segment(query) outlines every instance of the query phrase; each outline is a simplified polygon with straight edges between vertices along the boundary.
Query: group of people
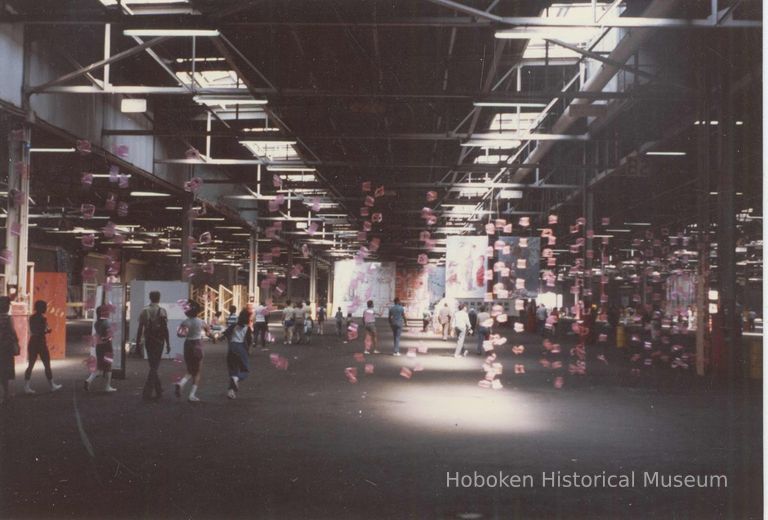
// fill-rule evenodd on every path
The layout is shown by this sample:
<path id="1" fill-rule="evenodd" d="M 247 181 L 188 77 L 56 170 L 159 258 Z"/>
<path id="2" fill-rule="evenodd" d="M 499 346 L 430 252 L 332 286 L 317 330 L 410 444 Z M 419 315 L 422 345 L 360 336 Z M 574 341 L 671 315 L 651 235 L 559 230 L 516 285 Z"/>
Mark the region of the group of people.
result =
<path id="1" fill-rule="evenodd" d="M 249 355 L 251 348 L 261 345 L 265 350 L 267 343 L 269 309 L 262 302 L 258 304 L 249 304 L 238 313 L 235 306 L 230 307 L 225 330 L 219 335 L 228 341 L 227 360 L 228 373 L 227 396 L 231 399 L 235 399 L 240 389 L 240 383 L 246 379 L 250 370 Z M 170 355 L 170 335 L 167 312 L 159 304 L 161 296 L 157 290 L 149 293 L 150 303 L 140 314 L 136 341 L 137 345 L 144 345 L 149 366 L 149 370 L 143 393 L 144 400 L 157 400 L 162 397 L 163 391 L 158 372 L 163 349 Z M 211 326 L 199 317 L 202 310 L 196 302 L 190 302 L 185 310 L 186 318 L 179 326 L 176 332 L 178 337 L 184 337 L 183 357 L 187 372 L 174 386 L 176 398 L 181 397 L 186 385 L 191 381 L 191 388 L 187 398 L 191 402 L 200 402 L 197 393 L 201 378 L 201 372 L 204 356 L 202 344 L 204 337 L 215 339 Z"/>

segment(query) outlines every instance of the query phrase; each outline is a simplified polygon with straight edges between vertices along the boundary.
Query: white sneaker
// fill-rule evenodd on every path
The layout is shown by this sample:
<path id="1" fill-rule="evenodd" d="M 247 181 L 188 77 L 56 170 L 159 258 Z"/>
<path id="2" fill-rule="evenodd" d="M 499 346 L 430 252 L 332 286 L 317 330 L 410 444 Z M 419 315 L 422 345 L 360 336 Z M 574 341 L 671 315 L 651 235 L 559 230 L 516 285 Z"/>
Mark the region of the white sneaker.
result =
<path id="1" fill-rule="evenodd" d="M 236 394 L 235 394 L 234 390 L 230 389 L 227 393 L 227 397 L 230 399 L 234 399 L 236 398 Z"/>
<path id="2" fill-rule="evenodd" d="M 27 394 L 36 394 L 36 391 L 33 389 L 28 385 L 26 387 L 25 385 L 24 392 Z"/>
<path id="3" fill-rule="evenodd" d="M 398 352 L 394 352 L 396 353 L 393 353 L 393 356 L 398 357 L 402 355 Z"/>
<path id="4" fill-rule="evenodd" d="M 188 397 L 188 401 L 193 402 L 199 402 L 201 401 L 197 396 L 191 395 Z"/>
<path id="5" fill-rule="evenodd" d="M 109 386 L 105 388 L 105 392 L 111 393 L 112 392 L 116 392 L 117 390 L 116 388 Z"/>
<path id="6" fill-rule="evenodd" d="M 55 392 L 61 389 L 63 385 L 55 383 L 52 382 L 51 385 L 51 392 Z"/>

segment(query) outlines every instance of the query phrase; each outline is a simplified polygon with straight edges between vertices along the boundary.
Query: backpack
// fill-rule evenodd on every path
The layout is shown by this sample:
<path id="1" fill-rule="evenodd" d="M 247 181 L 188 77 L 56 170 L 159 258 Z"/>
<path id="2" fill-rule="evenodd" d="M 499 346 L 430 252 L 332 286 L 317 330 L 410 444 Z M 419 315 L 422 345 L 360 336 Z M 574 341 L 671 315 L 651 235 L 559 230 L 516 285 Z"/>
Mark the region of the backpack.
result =
<path id="1" fill-rule="evenodd" d="M 157 341 L 164 341 L 167 330 L 167 318 L 164 314 L 162 308 L 158 308 L 154 313 L 148 309 L 148 317 L 145 329 L 145 339 Z"/>

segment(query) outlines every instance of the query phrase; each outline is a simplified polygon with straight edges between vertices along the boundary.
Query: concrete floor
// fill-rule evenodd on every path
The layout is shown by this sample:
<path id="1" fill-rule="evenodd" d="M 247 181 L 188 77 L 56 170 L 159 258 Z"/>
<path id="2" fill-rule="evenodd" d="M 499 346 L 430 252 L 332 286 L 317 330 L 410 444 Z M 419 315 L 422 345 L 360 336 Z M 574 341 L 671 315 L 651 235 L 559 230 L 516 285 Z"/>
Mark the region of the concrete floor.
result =
<path id="1" fill-rule="evenodd" d="M 128 359 L 127 379 L 116 381 L 117 394 L 100 394 L 101 378 L 94 383 L 96 391 L 87 394 L 82 390 L 84 348 L 76 336 L 83 328 L 71 327 L 70 359 L 54 363 L 54 374 L 66 387 L 56 394 L 18 395 L 10 405 L 0 408 L 0 517 L 5 518 L 491 518 L 692 518 L 762 518 L 762 403 L 757 389 L 744 390 L 735 399 L 690 377 L 672 378 L 665 374 L 650 383 L 630 384 L 625 370 L 615 367 L 554 389 L 537 363 L 540 338 L 519 334 L 513 342 L 528 347 L 524 356 L 513 356 L 508 343 L 502 352 L 504 390 L 496 391 L 479 388 L 481 357 L 452 358 L 452 344 L 409 331 L 402 346 L 428 345 L 429 353 L 416 358 L 372 355 L 375 373 L 367 376 L 352 354 L 362 350 L 362 340 L 346 345 L 333 336 L 313 337 L 309 346 L 271 345 L 271 350 L 252 353 L 252 372 L 235 401 L 226 399 L 225 346 L 207 344 L 199 405 L 172 396 L 172 383 L 183 374 L 183 365 L 167 360 L 160 368 L 167 395 L 158 403 L 142 403 L 140 395 L 147 367 L 144 361 Z M 541 471 L 588 473 L 642 471 L 682 474 L 727 474 L 728 489 L 565 489 L 541 488 Z M 447 472 L 474 473 L 533 474 L 536 487 L 521 489 L 446 488 Z M 272 351 L 289 358 L 288 370 L 278 370 L 268 362 Z M 402 366 L 412 367 L 418 362 L 425 368 L 407 380 L 398 375 Z M 391 337 L 384 322 L 378 324 L 385 353 L 390 353 Z M 344 376 L 345 367 L 359 367 L 359 382 L 351 385 Z M 526 375 L 513 375 L 513 357 L 526 365 Z M 35 388 L 45 388 L 40 366 L 32 378 Z M 23 374 L 18 366 L 15 388 L 21 394 Z"/>

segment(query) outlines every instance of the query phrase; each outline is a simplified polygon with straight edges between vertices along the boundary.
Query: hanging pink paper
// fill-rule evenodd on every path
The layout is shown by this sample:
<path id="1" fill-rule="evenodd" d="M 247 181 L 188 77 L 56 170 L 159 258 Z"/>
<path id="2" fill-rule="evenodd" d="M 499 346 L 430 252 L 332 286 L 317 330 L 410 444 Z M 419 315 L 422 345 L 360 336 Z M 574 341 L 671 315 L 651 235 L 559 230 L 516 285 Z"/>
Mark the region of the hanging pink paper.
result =
<path id="1" fill-rule="evenodd" d="M 422 253 L 423 254 L 419 254 L 417 260 L 418 264 L 422 265 L 426 265 L 428 262 L 428 258 L 426 254 Z"/>
<path id="2" fill-rule="evenodd" d="M 528 227 L 530 224 L 530 217 L 521 217 L 519 221 L 519 225 L 523 227 Z"/>
<path id="3" fill-rule="evenodd" d="M 382 222 L 383 217 L 381 213 L 373 213 L 373 215 L 371 217 L 372 222 L 374 223 L 378 223 Z"/>
<path id="4" fill-rule="evenodd" d="M 381 242 L 380 238 L 376 237 L 372 239 L 371 240 L 369 244 L 369 250 L 373 252 L 377 252 L 380 247 Z"/>
<path id="5" fill-rule="evenodd" d="M 312 222 L 307 229 L 307 231 L 308 235 L 312 236 L 316 234 L 318 230 L 318 225 L 316 222 Z"/>
<path id="6" fill-rule="evenodd" d="M 21 232 L 21 226 L 19 222 L 13 222 L 10 226 L 10 231 L 13 236 L 20 236 Z"/>
<path id="7" fill-rule="evenodd" d="M 361 190 L 364 192 L 370 192 L 371 190 L 371 181 L 366 181 L 362 183 Z"/>
<path id="8" fill-rule="evenodd" d="M 93 234 L 86 234 L 81 237 L 81 243 L 82 247 L 86 249 L 90 249 L 94 247 L 95 243 L 95 238 Z"/>
<path id="9" fill-rule="evenodd" d="M 419 235 L 420 241 L 425 241 L 429 240 L 431 236 L 430 232 L 425 230 L 426 231 L 421 231 Z"/>
<path id="10" fill-rule="evenodd" d="M 371 231 L 372 227 L 372 225 L 370 221 L 364 221 L 363 224 L 363 230 L 367 232 Z"/>
<path id="11" fill-rule="evenodd" d="M 364 205 L 368 207 L 373 207 L 375 203 L 375 201 L 373 197 L 369 195 L 367 196 L 366 196 L 364 201 Z"/>
<path id="12" fill-rule="evenodd" d="M 360 208 L 360 216 L 362 216 L 366 217 L 370 215 L 370 208 L 366 206 L 364 206 Z"/>
<path id="13" fill-rule="evenodd" d="M 503 233 L 508 234 L 512 233 L 513 227 L 511 223 L 507 224 L 503 227 Z"/>
<path id="14" fill-rule="evenodd" d="M 4 265 L 9 263 L 13 261 L 13 252 L 7 249 L 3 249 L 0 253 L 0 264 Z"/>
<path id="15" fill-rule="evenodd" d="M 86 155 L 92 153 L 92 146 L 89 140 L 76 140 L 76 150 L 81 154 Z"/>
<path id="16" fill-rule="evenodd" d="M 126 145 L 117 145 L 114 150 L 116 155 L 121 158 L 125 158 L 128 156 L 129 152 L 129 147 Z"/>
<path id="17" fill-rule="evenodd" d="M 129 176 L 125 174 L 121 174 L 118 178 L 118 187 L 122 189 L 126 189 L 129 188 Z"/>
<path id="18" fill-rule="evenodd" d="M 309 248 L 307 244 L 302 244 L 301 248 L 302 256 L 303 254 L 304 258 L 308 258 L 310 256 L 310 252 Z"/>
<path id="19" fill-rule="evenodd" d="M 96 209 L 94 204 L 81 204 L 81 205 L 80 211 L 84 219 L 89 219 L 93 218 Z"/>
<path id="20" fill-rule="evenodd" d="M 426 199 L 428 202 L 432 202 L 438 199 L 438 195 L 436 191 L 428 191 L 426 195 Z"/>
<path id="21" fill-rule="evenodd" d="M 203 232 L 199 237 L 198 242 L 203 245 L 210 244 L 212 241 L 212 236 L 210 232 Z"/>

